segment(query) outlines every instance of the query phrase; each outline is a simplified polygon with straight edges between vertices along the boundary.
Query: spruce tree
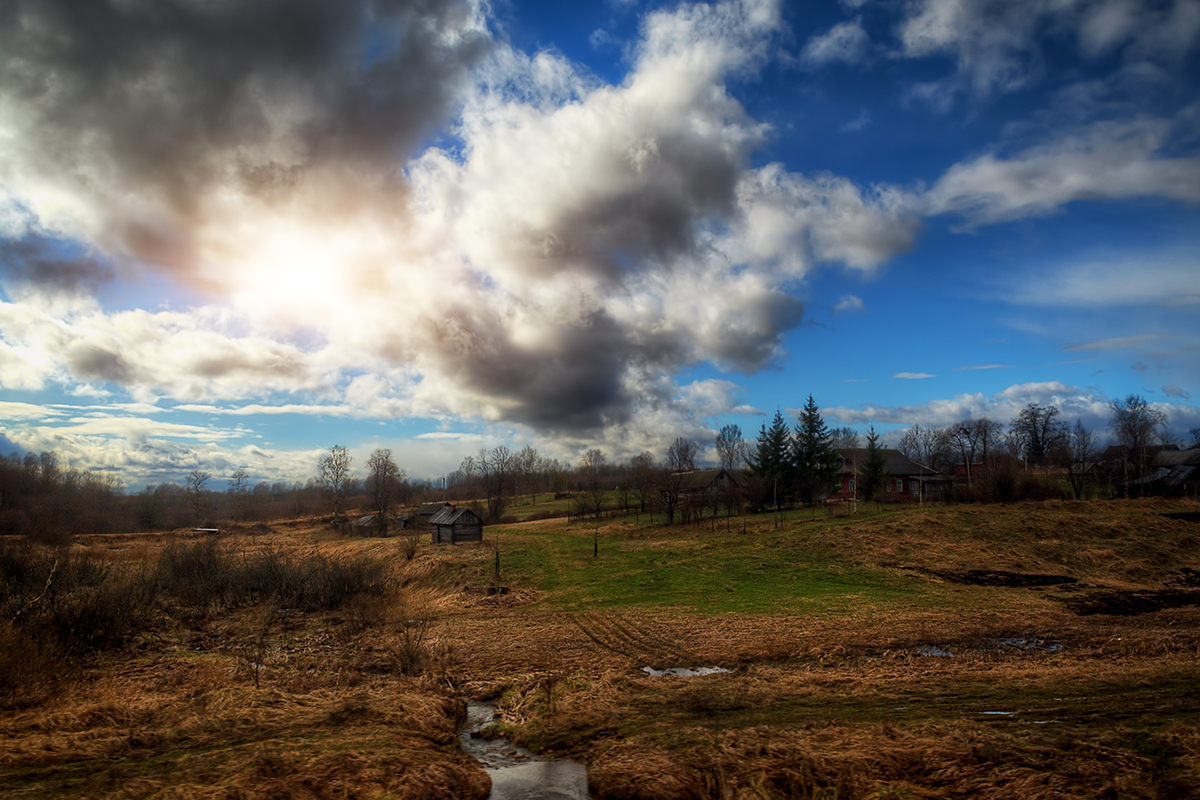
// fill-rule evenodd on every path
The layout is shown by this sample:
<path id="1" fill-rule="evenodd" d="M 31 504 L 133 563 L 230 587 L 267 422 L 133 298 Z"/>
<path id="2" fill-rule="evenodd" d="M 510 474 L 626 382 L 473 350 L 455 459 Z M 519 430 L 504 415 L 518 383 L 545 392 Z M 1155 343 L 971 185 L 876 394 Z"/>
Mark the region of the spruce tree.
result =
<path id="1" fill-rule="evenodd" d="M 804 502 L 810 505 L 831 486 L 838 473 L 840 457 L 832 444 L 832 437 L 813 398 L 810 394 L 807 403 L 799 415 L 793 442 L 793 458 L 799 493 Z"/>
<path id="2" fill-rule="evenodd" d="M 790 431 L 782 414 L 778 409 L 769 429 L 764 422 L 757 439 L 756 449 L 750 460 L 752 473 L 767 480 L 776 480 L 785 485 L 792 478 L 792 460 Z"/>
<path id="3" fill-rule="evenodd" d="M 878 444 L 879 438 L 872 425 L 867 436 L 867 451 L 865 464 L 858 476 L 858 486 L 859 494 L 863 500 L 868 501 L 872 500 L 888 478 L 886 467 L 886 458 Z"/>

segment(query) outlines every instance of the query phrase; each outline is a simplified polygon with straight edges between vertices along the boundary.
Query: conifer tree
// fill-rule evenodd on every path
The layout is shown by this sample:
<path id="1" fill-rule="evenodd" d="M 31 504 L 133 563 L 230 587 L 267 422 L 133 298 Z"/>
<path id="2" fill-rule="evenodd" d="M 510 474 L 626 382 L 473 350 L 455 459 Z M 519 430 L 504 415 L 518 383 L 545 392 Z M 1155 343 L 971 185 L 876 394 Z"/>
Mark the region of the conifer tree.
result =
<path id="1" fill-rule="evenodd" d="M 832 443 L 832 437 L 811 394 L 799 416 L 793 439 L 793 457 L 798 490 L 803 501 L 810 505 L 831 486 L 838 472 L 840 457 Z"/>
<path id="2" fill-rule="evenodd" d="M 750 460 L 752 473 L 769 481 L 778 480 L 780 485 L 786 485 L 792 479 L 792 444 L 789 428 L 781 412 L 777 410 L 770 427 L 764 423 L 757 438 L 756 449 Z"/>
<path id="3" fill-rule="evenodd" d="M 858 485 L 859 493 L 862 499 L 868 501 L 874 498 L 876 494 L 883 486 L 888 477 L 886 469 L 886 458 L 878 444 L 879 438 L 872 425 L 867 436 L 867 451 L 865 463 L 858 476 Z"/>

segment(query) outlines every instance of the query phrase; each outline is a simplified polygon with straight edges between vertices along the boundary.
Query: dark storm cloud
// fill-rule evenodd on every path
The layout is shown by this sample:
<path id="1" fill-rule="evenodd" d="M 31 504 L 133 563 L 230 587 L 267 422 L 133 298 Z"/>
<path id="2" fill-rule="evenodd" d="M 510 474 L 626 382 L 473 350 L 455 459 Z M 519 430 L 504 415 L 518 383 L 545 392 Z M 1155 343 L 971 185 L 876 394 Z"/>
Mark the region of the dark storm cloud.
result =
<path id="1" fill-rule="evenodd" d="M 121 354 L 101 346 L 84 342 L 78 342 L 69 347 L 66 354 L 66 362 L 73 374 L 87 381 L 99 381 L 126 384 L 135 380 L 135 370 Z"/>
<path id="2" fill-rule="evenodd" d="M 16 241 L 0 240 L 0 281 L 7 285 L 31 285 L 41 290 L 56 293 L 71 293 L 81 290 L 94 290 L 102 283 L 112 278 L 113 273 L 108 264 L 89 256 L 71 256 L 54 242 L 36 236 Z"/>
<path id="3" fill-rule="evenodd" d="M 599 311 L 574 324 L 555 327 L 551 335 L 532 345 L 517 344 L 499 317 L 490 310 L 456 306 L 426 322 L 428 337 L 423 349 L 423 366 L 453 381 L 455 393 L 468 392 L 495 406 L 504 419 L 548 431 L 596 430 L 609 421 L 625 421 L 630 405 L 621 380 L 633 354 L 626 336 L 609 316 Z"/>
<path id="4" fill-rule="evenodd" d="M 284 189 L 297 172 L 314 167 L 344 169 L 372 165 L 375 172 L 389 172 L 447 112 L 458 78 L 487 47 L 485 35 L 469 31 L 472 10 L 463 0 L 287 0 L 191 2 L 184 0 L 93 0 L 15 0 L 0 5 L 0 97 L 10 112 L 17 144 L 0 153 L 0 178 L 49 182 L 97 201 L 116 200 L 115 207 L 99 209 L 112 246 L 165 262 L 190 258 L 189 223 L 198 223 L 207 194 L 237 174 L 244 190 Z M 164 204 L 180 227 L 156 228 L 136 204 L 125 207 L 126 192 L 151 205 Z"/>

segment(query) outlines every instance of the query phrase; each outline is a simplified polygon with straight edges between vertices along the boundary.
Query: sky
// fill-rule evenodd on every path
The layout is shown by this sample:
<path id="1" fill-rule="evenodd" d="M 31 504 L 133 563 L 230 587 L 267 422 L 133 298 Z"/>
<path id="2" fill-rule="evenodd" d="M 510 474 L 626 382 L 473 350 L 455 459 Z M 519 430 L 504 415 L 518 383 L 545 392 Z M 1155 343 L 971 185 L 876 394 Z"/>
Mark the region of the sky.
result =
<path id="1" fill-rule="evenodd" d="M 1185 439 L 1200 420 L 1200 0 L 733 0 L 705 3 L 424 0 L 13 0 L 0 6 L 0 453 L 54 451 L 66 465 L 113 474 L 132 490 L 206 470 L 218 486 L 240 468 L 257 480 L 307 481 L 330 445 L 347 446 L 361 470 L 371 450 L 387 446 L 409 476 L 439 478 L 481 448 L 531 446 L 569 463 L 594 446 L 616 462 L 691 436 L 709 457 L 716 430 L 732 422 L 751 440 L 777 409 L 792 417 L 811 394 L 831 427 L 875 428 L 892 443 L 911 425 L 934 426 L 985 416 L 1005 422 L 1036 401 L 1105 435 L 1110 401 L 1137 393 L 1166 415 L 1173 434 Z"/>

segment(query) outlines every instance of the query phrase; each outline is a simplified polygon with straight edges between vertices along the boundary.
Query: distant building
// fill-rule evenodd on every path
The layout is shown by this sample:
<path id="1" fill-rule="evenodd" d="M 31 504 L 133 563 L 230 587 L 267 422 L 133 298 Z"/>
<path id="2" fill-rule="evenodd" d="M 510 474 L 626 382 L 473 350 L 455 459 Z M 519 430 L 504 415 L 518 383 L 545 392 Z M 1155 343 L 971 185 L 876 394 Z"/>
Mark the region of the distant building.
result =
<path id="1" fill-rule="evenodd" d="M 673 474 L 678 480 L 681 495 L 720 494 L 733 490 L 740 486 L 738 479 L 732 472 L 723 468 L 714 468 L 678 473 Z"/>
<path id="2" fill-rule="evenodd" d="M 951 481 L 949 477 L 940 474 L 911 460 L 896 448 L 878 448 L 885 460 L 886 479 L 884 486 L 886 498 L 898 500 L 918 500 L 922 498 L 938 499 L 945 496 Z M 850 500 L 856 497 L 856 482 L 858 471 L 866 464 L 868 448 L 837 448 L 842 462 L 834 488 L 828 499 L 841 500 Z"/>
<path id="3" fill-rule="evenodd" d="M 463 508 L 455 509 L 447 504 L 429 518 L 431 540 L 433 544 L 455 544 L 475 542 L 483 542 L 483 522 L 471 509 Z"/>
<path id="4" fill-rule="evenodd" d="M 1135 487 L 1141 488 L 1143 484 L 1147 494 L 1164 495 L 1200 495 L 1200 446 L 1185 450 L 1161 449 L 1156 453 L 1150 465 L 1148 473 L 1141 479 L 1130 481 L 1128 485 L 1131 495 Z"/>
<path id="5" fill-rule="evenodd" d="M 430 518 L 442 509 L 451 507 L 449 503 L 439 501 L 437 502 L 428 502 L 420 504 L 415 511 L 400 518 L 401 528 L 407 530 L 419 530 L 428 526 Z"/>

